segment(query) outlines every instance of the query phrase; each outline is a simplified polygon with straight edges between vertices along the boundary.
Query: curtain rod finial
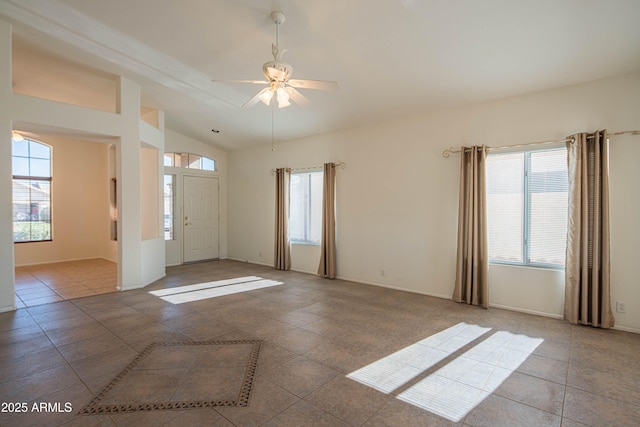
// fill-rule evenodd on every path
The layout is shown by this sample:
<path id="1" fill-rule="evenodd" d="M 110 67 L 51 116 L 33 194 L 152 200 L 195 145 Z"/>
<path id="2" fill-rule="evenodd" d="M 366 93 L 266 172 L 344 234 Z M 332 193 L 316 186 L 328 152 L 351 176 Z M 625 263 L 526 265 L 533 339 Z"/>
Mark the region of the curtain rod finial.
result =
<path id="1" fill-rule="evenodd" d="M 442 156 L 445 158 L 449 158 L 452 153 L 460 152 L 458 151 L 460 150 L 455 150 L 454 147 L 450 147 L 450 148 L 443 151 Z"/>

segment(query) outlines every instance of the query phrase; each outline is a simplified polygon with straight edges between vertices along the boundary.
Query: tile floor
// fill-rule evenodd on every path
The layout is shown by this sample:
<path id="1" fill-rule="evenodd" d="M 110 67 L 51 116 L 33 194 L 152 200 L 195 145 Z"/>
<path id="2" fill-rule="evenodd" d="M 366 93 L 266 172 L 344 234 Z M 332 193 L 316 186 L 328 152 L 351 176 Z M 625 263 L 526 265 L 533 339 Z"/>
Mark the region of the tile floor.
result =
<path id="1" fill-rule="evenodd" d="M 506 426 L 637 426 L 640 419 L 640 335 L 570 325 L 563 321 L 495 309 L 483 310 L 440 299 L 338 280 L 331 281 L 295 272 L 282 272 L 266 267 L 225 260 L 167 268 L 167 277 L 141 290 L 103 294 L 23 308 L 0 316 L 0 426 L 316 426 L 423 426 L 427 425 Z M 76 414 L 152 341 L 264 339 L 249 406 L 97 415 Z M 251 275 L 279 281 L 281 285 L 178 304 L 164 301 L 148 291 Z M 35 412 L 33 405 L 42 403 L 59 404 L 60 412 Z M 25 402 L 27 413 L 15 413 L 16 405 Z M 142 382 L 139 389 L 150 388 Z"/>
<path id="2" fill-rule="evenodd" d="M 39 305 L 88 296 L 97 295 L 116 291 L 117 281 L 117 264 L 103 259 L 90 259 L 86 260 L 63 262 L 29 266 L 16 267 L 15 272 L 16 291 L 15 302 L 17 308 L 31 307 Z"/>

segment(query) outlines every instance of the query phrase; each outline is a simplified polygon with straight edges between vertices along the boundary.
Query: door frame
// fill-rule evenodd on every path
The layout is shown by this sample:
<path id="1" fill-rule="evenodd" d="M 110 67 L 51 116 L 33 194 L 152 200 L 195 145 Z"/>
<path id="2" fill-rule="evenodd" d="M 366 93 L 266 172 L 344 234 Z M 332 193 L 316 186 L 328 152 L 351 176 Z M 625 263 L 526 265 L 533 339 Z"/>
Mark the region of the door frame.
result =
<path id="1" fill-rule="evenodd" d="M 221 203 L 223 196 L 223 182 L 222 178 L 218 172 L 209 172 L 196 170 L 192 170 L 176 167 L 166 167 L 165 165 L 163 175 L 172 175 L 175 177 L 174 186 L 174 232 L 172 240 L 165 240 L 166 255 L 165 262 L 165 266 L 174 266 L 184 264 L 184 246 L 183 242 L 184 238 L 184 190 L 184 176 L 202 177 L 216 179 L 218 180 L 218 250 L 219 258 L 222 257 L 221 227 L 223 222 L 223 215 Z"/>

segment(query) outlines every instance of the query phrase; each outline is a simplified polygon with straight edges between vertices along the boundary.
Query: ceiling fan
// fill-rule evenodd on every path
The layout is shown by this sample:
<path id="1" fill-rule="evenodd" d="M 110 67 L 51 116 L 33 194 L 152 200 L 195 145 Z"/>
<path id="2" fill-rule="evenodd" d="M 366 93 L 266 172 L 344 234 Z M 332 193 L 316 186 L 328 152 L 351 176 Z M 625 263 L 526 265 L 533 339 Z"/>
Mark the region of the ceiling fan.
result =
<path id="1" fill-rule="evenodd" d="M 270 105 L 272 99 L 275 95 L 279 108 L 283 108 L 289 106 L 291 101 L 302 106 L 308 105 L 310 102 L 298 89 L 333 90 L 339 90 L 338 82 L 332 81 L 291 79 L 293 69 L 291 65 L 282 61 L 282 57 L 286 50 L 280 50 L 279 45 L 279 25 L 285 22 L 285 16 L 282 12 L 275 11 L 270 14 L 276 25 L 276 43 L 272 45 L 272 53 L 274 60 L 266 62 L 262 68 L 266 80 L 235 80 L 229 81 L 235 83 L 243 83 L 264 84 L 269 85 L 241 106 L 244 108 L 249 108 L 261 101 L 266 105 Z"/>

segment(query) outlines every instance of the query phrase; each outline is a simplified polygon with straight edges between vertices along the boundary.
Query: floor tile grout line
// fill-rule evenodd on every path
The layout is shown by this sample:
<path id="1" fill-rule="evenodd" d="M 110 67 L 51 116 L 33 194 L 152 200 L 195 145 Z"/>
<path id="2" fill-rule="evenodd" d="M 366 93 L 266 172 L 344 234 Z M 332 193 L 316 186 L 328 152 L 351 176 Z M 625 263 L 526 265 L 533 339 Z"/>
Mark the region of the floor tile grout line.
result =
<path id="1" fill-rule="evenodd" d="M 569 347 L 567 365 L 567 369 L 565 375 L 565 380 L 563 392 L 562 408 L 561 413 L 561 419 L 564 418 L 565 409 L 566 403 L 567 391 L 569 379 L 569 372 L 571 364 L 573 347 L 574 337 L 576 330 L 577 329 L 573 328 L 571 330 L 569 342 Z"/>

